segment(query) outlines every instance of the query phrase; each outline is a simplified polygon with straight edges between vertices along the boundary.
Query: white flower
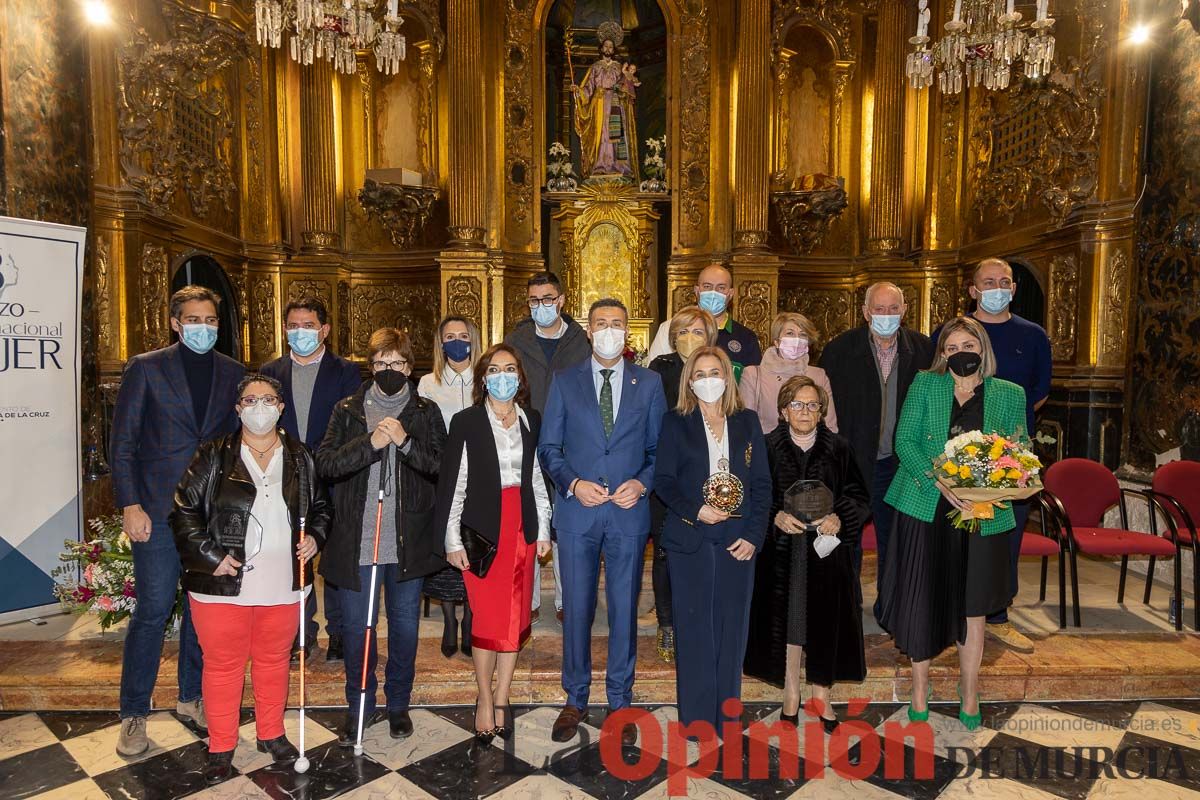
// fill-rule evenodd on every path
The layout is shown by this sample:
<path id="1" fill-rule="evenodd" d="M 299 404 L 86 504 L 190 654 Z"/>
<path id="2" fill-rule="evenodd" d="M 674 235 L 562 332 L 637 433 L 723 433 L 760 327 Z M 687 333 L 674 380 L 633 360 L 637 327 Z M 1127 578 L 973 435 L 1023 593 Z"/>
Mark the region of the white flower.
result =
<path id="1" fill-rule="evenodd" d="M 568 149 L 560 142 L 554 142 L 549 149 L 549 153 L 551 157 L 561 158 L 562 157 L 569 157 L 570 153 Z"/>

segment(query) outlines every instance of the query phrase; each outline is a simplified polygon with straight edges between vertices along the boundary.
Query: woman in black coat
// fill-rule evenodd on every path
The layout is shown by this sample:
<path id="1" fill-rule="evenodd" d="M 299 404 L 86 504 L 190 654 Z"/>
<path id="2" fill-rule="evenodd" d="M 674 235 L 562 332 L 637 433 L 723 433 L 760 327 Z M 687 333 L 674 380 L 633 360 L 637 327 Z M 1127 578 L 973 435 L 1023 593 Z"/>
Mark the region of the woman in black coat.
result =
<path id="1" fill-rule="evenodd" d="M 685 360 L 700 346 L 716 346 L 717 330 L 715 321 L 709 312 L 692 305 L 681 309 L 670 319 L 668 332 L 672 352 L 656 357 L 648 367 L 660 376 L 668 409 L 673 409 L 679 404 L 679 389 Z M 666 516 L 666 509 L 656 493 L 651 498 L 651 537 L 654 541 L 652 567 L 652 582 L 657 624 L 656 650 L 663 662 L 672 663 L 675 657 L 675 638 L 671 608 L 672 600 L 666 553 L 658 542 Z"/>
<path id="2" fill-rule="evenodd" d="M 836 682 L 862 682 L 866 673 L 861 617 L 861 593 L 853 558 L 868 511 L 868 493 L 847 441 L 827 429 L 822 421 L 829 400 L 823 389 L 807 376 L 796 376 L 781 386 L 778 402 L 781 424 L 766 437 L 773 482 L 772 524 L 758 562 L 745 667 L 746 673 L 785 689 L 781 718 L 797 724 L 800 705 L 800 654 L 803 647 L 806 675 L 813 697 L 822 702 L 821 714 L 828 732 L 838 724 L 828 700 L 829 689 Z M 798 480 L 819 480 L 833 495 L 833 513 L 817 521 L 816 530 L 808 530 L 783 508 L 786 491 Z M 842 541 L 823 559 L 813 548 L 818 536 L 835 535 Z"/>
<path id="3" fill-rule="evenodd" d="M 413 361 L 411 340 L 404 331 L 388 327 L 374 332 L 368 343 L 372 379 L 355 394 L 337 404 L 316 457 L 317 473 L 329 484 L 335 511 L 332 532 L 323 555 L 319 573 L 338 587 L 342 601 L 347 703 L 357 710 L 364 657 L 367 662 L 365 721 L 374 713 L 376 691 L 374 634 L 365 644 L 373 559 L 377 559 L 379 584 L 383 586 L 388 625 L 388 655 L 385 688 L 392 737 L 401 739 L 413 733 L 409 707 L 417 647 L 422 578 L 446 565 L 441 556 L 442 536 L 433 525 L 438 472 L 446 435 L 442 414 L 437 405 L 420 397 L 410 379 Z M 345 747 L 355 744 L 358 716 L 349 715 L 338 742 Z M 381 520 L 378 550 L 374 548 L 377 513 Z M 378 492 L 384 492 L 381 514 Z M 379 604 L 372 604 L 377 618 Z"/>

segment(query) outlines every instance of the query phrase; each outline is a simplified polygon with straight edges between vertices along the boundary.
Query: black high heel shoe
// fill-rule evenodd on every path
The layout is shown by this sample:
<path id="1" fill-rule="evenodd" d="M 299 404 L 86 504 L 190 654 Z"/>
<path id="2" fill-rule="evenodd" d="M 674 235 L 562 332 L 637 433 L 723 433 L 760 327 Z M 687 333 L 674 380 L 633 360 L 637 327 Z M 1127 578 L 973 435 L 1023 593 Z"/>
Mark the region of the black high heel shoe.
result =
<path id="1" fill-rule="evenodd" d="M 799 712 L 791 715 L 784 713 L 781 708 L 780 715 L 780 721 L 790 723 L 794 726 L 799 726 Z"/>
<path id="2" fill-rule="evenodd" d="M 496 734 L 496 729 L 495 727 L 482 731 L 475 727 L 474 734 L 474 740 L 476 744 L 483 745 L 489 745 Z M 475 705 L 475 718 L 478 719 L 479 704 L 478 699 Z"/>
<path id="3" fill-rule="evenodd" d="M 444 657 L 449 658 L 453 656 L 458 650 L 458 621 L 456 617 L 452 615 L 444 618 L 444 625 L 440 650 Z"/>
<path id="4" fill-rule="evenodd" d="M 513 735 L 514 729 L 509 705 L 494 706 L 494 717 L 497 712 L 503 711 L 507 725 L 497 724 L 494 730 L 495 734 L 503 740 L 508 741 Z"/>

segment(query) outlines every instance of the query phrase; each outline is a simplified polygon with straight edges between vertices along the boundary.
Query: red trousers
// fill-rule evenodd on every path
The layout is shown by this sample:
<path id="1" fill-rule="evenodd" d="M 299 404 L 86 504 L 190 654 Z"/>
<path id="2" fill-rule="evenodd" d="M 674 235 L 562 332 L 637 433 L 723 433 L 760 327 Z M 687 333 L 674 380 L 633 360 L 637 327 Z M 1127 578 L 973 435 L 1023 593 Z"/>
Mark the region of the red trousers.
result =
<path id="1" fill-rule="evenodd" d="M 192 620 L 198 636 L 204 659 L 202 691 L 210 738 L 209 751 L 213 753 L 229 752 L 236 749 L 246 664 L 250 660 L 255 709 L 257 737 L 266 741 L 284 735 L 284 714 L 287 702 L 291 645 L 298 631 L 298 603 L 270 606 L 242 606 L 224 603 L 200 603 L 189 598 Z"/>

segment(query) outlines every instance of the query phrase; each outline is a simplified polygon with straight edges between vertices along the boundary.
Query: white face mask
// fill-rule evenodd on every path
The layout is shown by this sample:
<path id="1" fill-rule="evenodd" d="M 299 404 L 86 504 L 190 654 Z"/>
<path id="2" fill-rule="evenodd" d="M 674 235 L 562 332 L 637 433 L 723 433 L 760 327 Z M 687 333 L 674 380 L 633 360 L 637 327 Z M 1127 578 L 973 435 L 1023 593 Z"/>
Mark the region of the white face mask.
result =
<path id="1" fill-rule="evenodd" d="M 626 340 L 626 331 L 615 328 L 606 328 L 593 332 L 592 337 L 592 343 L 594 351 L 600 358 L 611 359 L 620 356 L 624 351 Z"/>
<path id="2" fill-rule="evenodd" d="M 261 403 L 257 403 L 249 408 L 241 408 L 239 414 L 242 424 L 247 430 L 256 435 L 264 435 L 272 430 L 278 421 L 281 413 L 279 406 L 267 406 Z"/>
<path id="3" fill-rule="evenodd" d="M 724 378 L 718 377 L 707 377 L 692 382 L 692 388 L 697 397 L 702 401 L 709 403 L 714 403 L 720 400 L 724 395 L 726 388 L 726 382 Z"/>

